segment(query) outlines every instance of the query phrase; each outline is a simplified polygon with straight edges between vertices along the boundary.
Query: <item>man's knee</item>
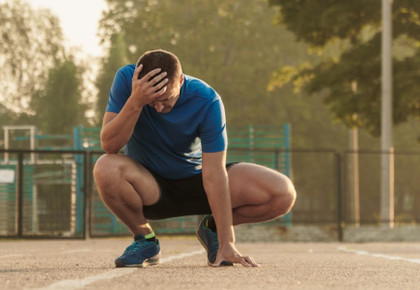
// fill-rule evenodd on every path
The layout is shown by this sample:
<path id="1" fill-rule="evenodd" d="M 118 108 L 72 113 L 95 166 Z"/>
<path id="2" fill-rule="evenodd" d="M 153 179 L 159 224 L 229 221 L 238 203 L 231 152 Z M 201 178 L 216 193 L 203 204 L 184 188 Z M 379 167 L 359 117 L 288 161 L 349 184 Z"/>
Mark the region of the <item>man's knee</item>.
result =
<path id="1" fill-rule="evenodd" d="M 272 205 L 276 216 L 281 216 L 287 214 L 292 208 L 295 202 L 296 198 L 296 191 L 293 184 L 289 178 L 283 175 L 278 181 L 274 188 L 274 192 L 273 196 Z"/>
<path id="2" fill-rule="evenodd" d="M 108 177 L 112 176 L 112 172 L 115 168 L 112 164 L 110 154 L 103 154 L 96 162 L 93 171 L 95 181 L 97 182 L 101 182 L 108 179 Z"/>
<path id="3" fill-rule="evenodd" d="M 110 189 L 115 183 L 115 179 L 120 175 L 118 171 L 119 171 L 119 167 L 117 162 L 115 162 L 115 154 L 103 154 L 96 162 L 93 171 L 93 173 L 96 185 L 101 195 L 107 192 L 106 188 Z"/>

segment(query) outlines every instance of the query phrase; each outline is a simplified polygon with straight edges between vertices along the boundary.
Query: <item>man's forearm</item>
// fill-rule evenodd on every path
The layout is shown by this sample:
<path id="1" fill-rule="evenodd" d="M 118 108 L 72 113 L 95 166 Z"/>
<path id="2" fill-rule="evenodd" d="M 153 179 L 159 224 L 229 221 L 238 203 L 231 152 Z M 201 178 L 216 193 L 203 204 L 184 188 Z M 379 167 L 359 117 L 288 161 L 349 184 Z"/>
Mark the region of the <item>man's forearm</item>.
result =
<path id="1" fill-rule="evenodd" d="M 235 237 L 233 227 L 232 214 L 232 210 L 230 194 L 229 190 L 228 179 L 226 171 L 222 171 L 224 172 L 219 172 L 206 177 L 204 180 L 204 185 L 212 212 L 216 223 L 219 242 L 221 247 L 225 244 L 235 242 Z"/>
<path id="2" fill-rule="evenodd" d="M 107 122 L 105 119 L 104 122 L 101 133 L 101 142 L 103 150 L 108 153 L 118 153 L 125 145 L 133 134 L 134 128 L 141 113 L 142 107 L 138 108 L 130 105 L 130 98 L 119 114 Z"/>
<path id="3" fill-rule="evenodd" d="M 118 153 L 121 149 L 128 142 L 132 135 L 136 124 L 144 106 L 153 102 L 164 93 L 165 93 L 169 79 L 164 77 L 168 75 L 159 68 L 150 71 L 139 80 L 138 77 L 143 68 L 143 65 L 139 65 L 135 70 L 132 77 L 132 88 L 130 96 L 119 114 L 111 113 L 105 113 L 101 134 L 101 144 L 105 152 L 110 153 Z"/>

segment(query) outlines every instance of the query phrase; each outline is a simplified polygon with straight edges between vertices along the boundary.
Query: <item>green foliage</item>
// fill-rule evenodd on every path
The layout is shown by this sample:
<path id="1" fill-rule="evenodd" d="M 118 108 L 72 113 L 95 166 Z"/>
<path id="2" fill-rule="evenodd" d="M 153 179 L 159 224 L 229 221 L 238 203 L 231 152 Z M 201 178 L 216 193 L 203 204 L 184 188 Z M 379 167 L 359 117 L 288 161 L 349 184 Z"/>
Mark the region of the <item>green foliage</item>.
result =
<path id="1" fill-rule="evenodd" d="M 73 126 L 86 123 L 83 115 L 87 108 L 81 102 L 82 83 L 81 79 L 82 69 L 73 62 L 71 53 L 66 52 L 62 32 L 58 18 L 51 14 L 50 10 L 36 10 L 31 8 L 30 4 L 22 0 L 7 0 L 0 3 L 0 39 L 2 44 L 0 48 L 0 100 L 2 101 L 0 123 L 2 125 L 25 124 L 36 124 L 45 133 L 55 134 L 72 133 Z"/>
<path id="2" fill-rule="evenodd" d="M 318 57 L 308 55 L 306 45 L 297 43 L 291 33 L 286 31 L 282 25 L 273 25 L 275 11 L 268 6 L 266 0 L 250 1 L 245 5 L 233 0 L 201 1 L 197 0 L 157 1 L 138 0 L 134 1 L 118 0 L 107 0 L 109 8 L 100 22 L 100 33 L 103 42 L 111 46 L 116 33 L 123 39 L 129 61 L 134 63 L 145 50 L 160 48 L 171 50 L 178 55 L 183 65 L 184 72 L 203 79 L 215 88 L 223 98 L 226 109 L 228 125 L 268 124 L 275 125 L 287 122 L 292 125 L 292 148 L 343 148 L 346 143 L 346 133 L 340 125 L 331 123 L 331 115 L 322 103 L 320 97 L 309 98 L 303 94 L 294 95 L 292 85 L 285 86 L 280 89 L 268 86 L 271 75 L 278 67 L 294 67 L 304 60 L 307 64 L 303 68 L 317 61 Z M 116 68 L 109 69 L 104 66 L 102 73 L 114 76 Z M 109 77 L 109 83 L 105 85 L 106 89 L 99 97 L 107 96 L 112 81 Z M 328 136 L 336 136 L 336 142 L 330 143 Z"/>
<path id="3" fill-rule="evenodd" d="M 5 125 L 11 118 L 12 120 L 12 112 L 6 108 L 2 105 L 0 103 L 0 126 L 4 124 Z"/>
<path id="4" fill-rule="evenodd" d="M 133 64 L 143 52 L 150 49 L 163 48 L 174 52 L 180 58 L 185 73 L 201 78 L 214 87 L 221 95 L 225 103 L 229 124 L 278 124 L 286 120 L 272 108 L 279 108 L 283 98 L 288 98 L 287 91 L 282 95 L 277 92 L 266 92 L 267 84 L 272 71 L 279 66 L 286 64 L 295 65 L 297 56 L 306 54 L 304 45 L 295 45 L 292 34 L 286 32 L 284 28 L 271 25 L 275 13 L 267 5 L 265 0 L 251 1 L 244 5 L 237 1 L 231 0 L 204 1 L 196 0 L 158 0 L 154 1 L 138 0 L 134 1 L 108 0 L 109 9 L 104 15 L 100 23 L 100 33 L 104 43 L 109 43 L 114 34 L 121 34 L 124 40 L 128 59 Z"/>
<path id="5" fill-rule="evenodd" d="M 0 64 L 1 68 L 0 73 L 0 100 L 4 107 L 17 113 L 28 113 L 33 114 L 34 112 L 29 106 L 31 97 L 38 91 L 41 90 L 46 79 L 49 68 L 53 66 L 56 60 L 62 53 L 62 32 L 59 25 L 58 19 L 46 10 L 33 10 L 28 4 L 21 0 L 8 0 L 0 3 Z"/>
<path id="6" fill-rule="evenodd" d="M 54 67 L 50 69 L 47 82 L 44 91 L 40 92 L 38 98 L 34 99 L 32 103 L 38 114 L 36 123 L 44 134 L 56 134 L 71 133 L 75 125 L 85 125 L 86 123 L 84 116 L 85 106 L 81 101 L 81 71 L 71 59 L 62 61 L 56 63 Z"/>
<path id="7" fill-rule="evenodd" d="M 270 4 L 279 7 L 278 19 L 301 40 L 314 47 L 325 49 L 333 44 L 342 43 L 336 57 L 325 57 L 316 65 L 309 68 L 297 69 L 291 77 L 289 71 L 285 78 L 281 71 L 272 79 L 271 87 L 281 86 L 288 81 L 292 81 L 301 85 L 307 93 L 312 94 L 321 92 L 325 94 L 324 102 L 330 107 L 335 119 L 340 121 L 348 127 L 363 127 L 376 136 L 380 134 L 381 66 L 381 10 L 380 1 L 366 1 L 302 0 L 296 1 L 270 0 Z M 420 40 L 420 2 L 407 0 L 394 1 L 393 10 L 393 35 L 395 44 L 404 42 L 411 44 L 405 49 L 400 45 L 396 51 L 401 55 L 394 55 L 393 67 L 394 79 L 393 119 L 395 124 L 406 122 L 413 118 L 420 118 L 419 67 L 420 48 L 417 44 Z"/>
<path id="8" fill-rule="evenodd" d="M 281 25 L 273 25 L 274 9 L 268 7 L 265 0 L 251 1 L 244 5 L 232 0 L 203 1 L 195 0 L 158 0 L 154 1 L 138 0 L 107 0 L 109 9 L 105 12 L 100 23 L 100 33 L 103 43 L 111 47 L 125 48 L 125 54 L 129 62 L 134 63 L 145 50 L 160 48 L 171 50 L 179 56 L 183 65 L 184 72 L 203 79 L 215 88 L 221 95 L 225 103 L 228 125 L 255 124 L 280 124 L 286 122 L 291 123 L 293 148 L 332 148 L 340 150 L 347 147 L 347 135 L 344 127 L 336 123 L 332 124 L 331 119 L 339 119 L 329 112 L 322 101 L 322 97 L 327 95 L 324 89 L 310 97 L 295 89 L 313 78 L 311 74 L 296 76 L 300 71 L 309 69 L 319 63 L 321 58 L 317 54 L 307 55 L 308 46 L 294 41 L 294 36 Z M 103 90 L 99 98 L 107 98 L 112 79 L 121 63 L 108 61 L 115 64 L 115 67 L 103 65 L 101 73 L 109 75 L 108 79 L 103 81 Z M 286 79 L 292 80 L 296 86 L 284 85 L 280 88 L 273 82 L 269 83 L 271 76 L 280 66 L 288 73 Z M 340 56 L 339 52 L 351 44 L 334 43 L 323 54 L 336 59 Z M 364 38 L 368 39 L 373 32 L 373 28 L 364 32 Z M 103 113 L 105 103 L 98 108 L 98 115 Z M 330 136 L 335 136 L 335 141 L 331 143 Z M 123 44 L 114 44 L 118 38 Z M 122 55 L 117 60 L 124 59 Z M 106 61 L 111 58 L 110 54 Z"/>
<path id="9" fill-rule="evenodd" d="M 126 49 L 123 37 L 123 34 L 115 34 L 111 36 L 111 43 L 108 54 L 101 63 L 101 67 L 98 74 L 95 84 L 98 90 L 98 97 L 96 101 L 96 105 L 95 110 L 96 112 L 95 125 L 100 127 L 102 119 L 107 103 L 110 88 L 114 78 L 115 72 L 123 65 L 127 64 Z"/>
<path id="10" fill-rule="evenodd" d="M 350 39 L 354 44 L 359 37 L 359 32 L 367 25 L 377 26 L 380 19 L 380 1 L 350 0 L 339 1 L 333 0 L 294 0 L 290 1 L 284 0 L 269 0 L 270 5 L 275 6 L 280 6 L 280 12 L 278 16 L 278 21 L 285 24 L 288 30 L 292 31 L 296 35 L 297 39 L 315 46 L 323 47 L 331 41 L 337 38 L 344 40 Z"/>

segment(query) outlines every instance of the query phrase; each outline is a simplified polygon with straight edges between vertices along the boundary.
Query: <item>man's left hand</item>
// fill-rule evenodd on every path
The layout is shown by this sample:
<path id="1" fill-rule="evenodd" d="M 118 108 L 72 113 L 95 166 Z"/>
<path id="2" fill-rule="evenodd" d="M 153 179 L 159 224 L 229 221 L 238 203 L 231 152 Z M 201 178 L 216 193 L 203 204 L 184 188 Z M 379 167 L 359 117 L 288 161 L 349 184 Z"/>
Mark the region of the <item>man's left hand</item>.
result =
<path id="1" fill-rule="evenodd" d="M 220 248 L 219 249 L 215 262 L 212 267 L 216 267 L 223 266 L 223 262 L 239 263 L 243 265 L 245 267 L 260 267 L 260 265 L 256 263 L 254 259 L 251 257 L 247 256 L 243 256 L 236 248 L 234 244 L 229 244 Z"/>

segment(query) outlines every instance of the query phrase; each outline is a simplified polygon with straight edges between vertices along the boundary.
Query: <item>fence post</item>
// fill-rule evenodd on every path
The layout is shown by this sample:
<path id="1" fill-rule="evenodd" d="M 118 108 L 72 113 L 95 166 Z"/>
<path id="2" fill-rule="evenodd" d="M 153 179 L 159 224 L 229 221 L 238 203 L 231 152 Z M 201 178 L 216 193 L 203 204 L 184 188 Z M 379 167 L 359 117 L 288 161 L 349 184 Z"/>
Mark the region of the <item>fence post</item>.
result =
<path id="1" fill-rule="evenodd" d="M 91 151 L 87 151 L 87 158 L 86 183 L 87 191 L 86 189 L 87 201 L 87 228 L 88 228 L 87 232 L 88 238 L 91 238 L 93 233 L 92 234 L 92 229 L 93 201 L 93 196 L 92 189 L 93 183 L 92 185 L 93 180 L 92 155 L 93 155 Z"/>
<path id="2" fill-rule="evenodd" d="M 17 220 L 17 236 L 20 238 L 24 237 L 23 236 L 23 208 L 24 198 L 23 193 L 24 195 L 23 188 L 23 175 L 24 177 L 23 162 L 24 156 L 23 152 L 18 152 L 18 160 L 17 187 L 17 209 L 18 213 Z"/>
<path id="3" fill-rule="evenodd" d="M 90 186 L 89 178 L 90 174 L 88 172 L 89 165 L 88 160 L 89 155 L 85 150 L 83 153 L 83 207 L 83 239 L 85 239 L 89 237 L 88 231 L 89 229 L 89 217 L 88 219 L 89 213 L 89 190 Z"/>
<path id="4" fill-rule="evenodd" d="M 334 153 L 335 159 L 336 184 L 337 196 L 337 223 L 338 235 L 338 239 L 341 243 L 343 240 L 343 226 L 342 205 L 342 157 L 342 153 L 336 153 L 338 152 Z"/>

